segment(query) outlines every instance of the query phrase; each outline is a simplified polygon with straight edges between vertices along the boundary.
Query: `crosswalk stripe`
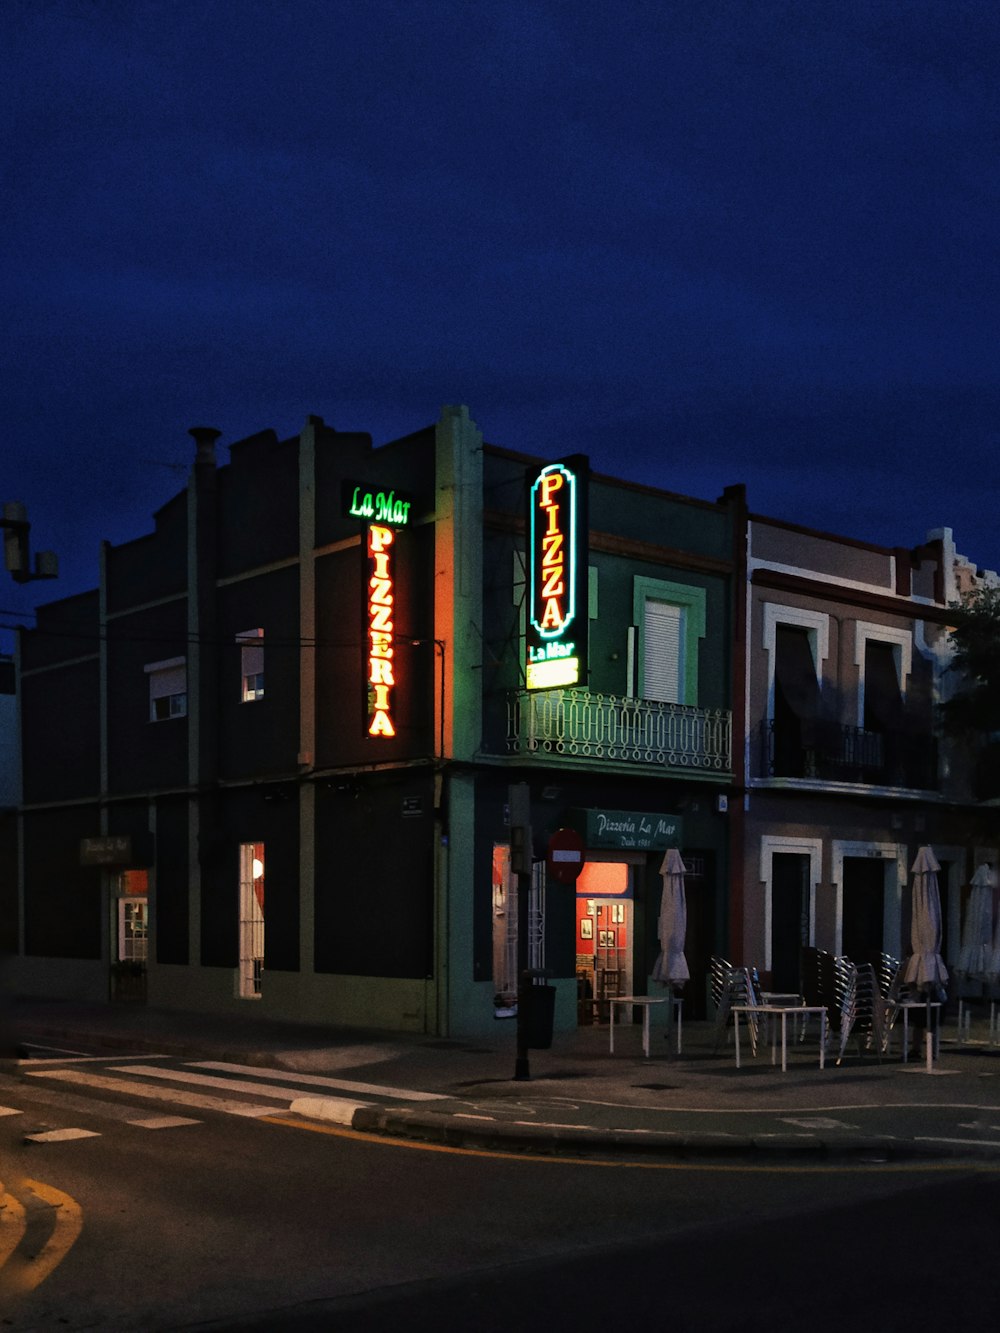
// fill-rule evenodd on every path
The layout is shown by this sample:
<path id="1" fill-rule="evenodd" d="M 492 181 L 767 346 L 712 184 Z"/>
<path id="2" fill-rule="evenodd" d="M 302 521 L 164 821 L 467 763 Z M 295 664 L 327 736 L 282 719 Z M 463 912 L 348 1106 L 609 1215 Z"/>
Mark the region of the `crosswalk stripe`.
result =
<path id="1" fill-rule="evenodd" d="M 162 1116 L 138 1119 L 131 1119 L 126 1122 L 135 1127 L 153 1130 L 203 1123 L 195 1119 L 178 1116 Z"/>
<path id="2" fill-rule="evenodd" d="M 89 1137 L 100 1137 L 99 1132 L 73 1127 L 58 1129 L 25 1135 L 25 1140 L 40 1143 L 65 1141 Z"/>
<path id="3" fill-rule="evenodd" d="M 312 1086 L 327 1087 L 348 1092 L 389 1097 L 398 1100 L 418 1102 L 422 1101 L 447 1100 L 447 1095 L 355 1081 L 325 1076 L 277 1070 L 219 1061 L 190 1062 L 190 1067 L 251 1075 L 257 1077 L 272 1077 L 276 1074 L 302 1084 Z"/>
<path id="4" fill-rule="evenodd" d="M 289 1102 L 302 1096 L 302 1088 L 284 1085 L 217 1077 L 180 1070 L 167 1069 L 150 1066 L 134 1066 L 127 1069 L 111 1069 L 113 1073 L 133 1073 L 174 1083 L 182 1083 L 272 1097 L 279 1100 Z M 350 1102 L 353 1109 L 360 1109 L 371 1104 L 364 1102 Z M 347 1099 L 334 1099 L 342 1102 Z"/>
<path id="5" fill-rule="evenodd" d="M 0 1106 L 0 1116 L 16 1115 L 21 1113 L 18 1109 L 4 1106 Z"/>
<path id="6" fill-rule="evenodd" d="M 96 1063 L 107 1063 L 109 1056 L 106 1054 L 102 1056 L 68 1056 L 39 1058 L 34 1056 L 21 1064 L 30 1064 L 31 1068 L 26 1072 L 36 1072 L 38 1066 L 42 1066 Z M 123 1056 L 117 1055 L 111 1058 L 119 1060 L 139 1060 L 166 1059 L 168 1056 L 153 1053 L 133 1056 Z"/>
<path id="7" fill-rule="evenodd" d="M 256 1105 L 200 1094 L 177 1088 L 164 1088 L 134 1081 L 87 1073 L 74 1069 L 44 1070 L 43 1077 L 69 1083 L 104 1089 L 110 1091 L 207 1109 L 250 1118 L 257 1118 L 274 1114 L 274 1105 Z"/>

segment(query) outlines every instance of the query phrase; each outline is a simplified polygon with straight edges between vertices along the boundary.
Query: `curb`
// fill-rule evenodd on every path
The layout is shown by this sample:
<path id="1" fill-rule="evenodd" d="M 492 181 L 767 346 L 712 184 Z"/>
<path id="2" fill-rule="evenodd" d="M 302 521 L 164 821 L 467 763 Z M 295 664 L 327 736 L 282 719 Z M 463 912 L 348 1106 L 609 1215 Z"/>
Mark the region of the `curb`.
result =
<path id="1" fill-rule="evenodd" d="M 554 1157 L 562 1154 L 592 1157 L 611 1154 L 679 1161 L 745 1158 L 760 1166 L 782 1162 L 880 1164 L 895 1162 L 1000 1161 L 1000 1144 L 903 1139 L 888 1135 L 855 1136 L 832 1139 L 813 1134 L 762 1135 L 644 1129 L 607 1129 L 594 1126 L 554 1126 L 483 1120 L 425 1108 L 384 1106 L 341 1097 L 305 1096 L 294 1100 L 289 1109 L 293 1114 L 392 1139 L 438 1144 L 448 1147 Z M 185 1059 L 217 1059 L 250 1065 L 275 1065 L 276 1051 L 235 1048 L 227 1043 L 189 1037 L 157 1040 L 144 1033 L 89 1033 L 87 1040 L 109 1051 L 139 1048 Z M 54 1024 L 26 1024 L 22 1038 L 33 1042 L 79 1040 L 79 1030 Z M 0 1072 L 17 1076 L 33 1061 L 0 1056 Z"/>
<path id="2" fill-rule="evenodd" d="M 365 1133 L 456 1148 L 542 1156 L 624 1154 L 682 1160 L 757 1157 L 761 1166 L 785 1160 L 879 1165 L 891 1162 L 940 1161 L 971 1159 L 979 1161 L 1000 1160 L 1000 1149 L 980 1144 L 924 1143 L 887 1136 L 854 1137 L 832 1140 L 815 1135 L 742 1136 L 705 1132 L 686 1133 L 645 1130 L 606 1130 L 591 1126 L 575 1126 L 562 1129 L 526 1124 L 468 1122 L 448 1113 L 364 1105 L 353 1108 L 321 1098 L 302 1098 L 293 1103 L 290 1111 L 314 1119 L 325 1119 Z"/>

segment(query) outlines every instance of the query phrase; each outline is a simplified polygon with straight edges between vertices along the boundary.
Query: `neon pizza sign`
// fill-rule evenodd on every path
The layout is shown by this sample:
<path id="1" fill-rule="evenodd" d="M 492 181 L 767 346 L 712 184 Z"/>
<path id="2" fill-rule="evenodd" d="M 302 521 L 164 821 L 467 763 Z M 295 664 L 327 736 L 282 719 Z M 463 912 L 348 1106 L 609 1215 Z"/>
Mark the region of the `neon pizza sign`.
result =
<path id="1" fill-rule="evenodd" d="M 368 651 L 367 655 L 369 698 L 368 735 L 391 737 L 396 734 L 392 716 L 392 693 L 395 683 L 393 671 L 394 601 L 394 582 L 392 554 L 394 535 L 392 528 L 372 524 L 367 530 L 367 549 L 370 567 L 367 604 L 368 624 Z"/>
<path id="2" fill-rule="evenodd" d="M 530 484 L 528 506 L 528 604 L 526 682 L 528 689 L 547 689 L 585 683 L 588 621 L 587 574 L 586 459 L 573 459 L 544 466 Z"/>

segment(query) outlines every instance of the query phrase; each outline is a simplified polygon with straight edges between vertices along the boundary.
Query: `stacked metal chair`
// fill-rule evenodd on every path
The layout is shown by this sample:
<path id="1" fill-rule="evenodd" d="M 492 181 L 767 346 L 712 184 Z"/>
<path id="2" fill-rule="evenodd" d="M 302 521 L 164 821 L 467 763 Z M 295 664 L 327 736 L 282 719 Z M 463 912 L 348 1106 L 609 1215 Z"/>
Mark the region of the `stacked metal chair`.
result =
<path id="1" fill-rule="evenodd" d="M 757 968 L 735 967 L 726 960 L 713 955 L 709 963 L 710 986 L 715 1007 L 715 1042 L 713 1048 L 716 1052 L 733 1018 L 732 1009 L 734 1005 L 745 1006 L 750 1010 L 745 1015 L 752 1053 L 756 1055 L 760 1031 L 760 1015 L 752 1011 L 761 1004 L 761 989 Z"/>
<path id="2" fill-rule="evenodd" d="M 852 965 L 848 959 L 843 959 L 846 984 L 840 1008 L 840 1047 L 836 1064 L 840 1065 L 852 1036 L 857 1041 L 859 1057 L 867 1050 L 874 1050 L 879 1062 L 888 1045 L 888 1004 L 880 989 L 875 969 L 871 963 Z"/>

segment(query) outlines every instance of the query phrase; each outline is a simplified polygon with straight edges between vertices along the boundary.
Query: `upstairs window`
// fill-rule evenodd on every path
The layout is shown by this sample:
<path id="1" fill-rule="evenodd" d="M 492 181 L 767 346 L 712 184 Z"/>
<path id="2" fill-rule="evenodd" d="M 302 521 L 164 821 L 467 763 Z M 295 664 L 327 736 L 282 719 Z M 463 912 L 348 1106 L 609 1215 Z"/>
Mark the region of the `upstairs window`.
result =
<path id="1" fill-rule="evenodd" d="M 184 717 L 187 713 L 186 676 L 186 658 L 179 657 L 145 665 L 144 669 L 149 679 L 149 719 L 154 722 Z"/>
<path id="2" fill-rule="evenodd" d="M 775 661 L 773 719 L 773 765 L 776 776 L 793 777 L 817 777 L 817 743 L 819 739 L 818 721 L 821 710 L 821 694 L 815 666 L 810 629 L 799 625 L 777 624 L 775 635 Z"/>
<path id="3" fill-rule="evenodd" d="M 903 705 L 896 657 L 898 650 L 894 644 L 870 639 L 865 644 L 865 666 L 863 704 L 863 729 L 873 732 L 897 732 L 902 729 Z"/>
<path id="4" fill-rule="evenodd" d="M 903 726 L 907 686 L 912 670 L 913 643 L 911 631 L 907 628 L 858 621 L 855 625 L 855 658 L 859 679 L 857 707 L 857 725 L 867 731 L 877 733 L 898 732 Z"/>
<path id="5" fill-rule="evenodd" d="M 264 631 L 260 628 L 241 632 L 237 637 L 237 643 L 241 651 L 241 699 L 245 702 L 260 700 L 264 695 Z"/>
<path id="6" fill-rule="evenodd" d="M 679 703 L 683 701 L 684 660 L 684 608 L 651 599 L 645 601 L 643 677 L 643 696 L 648 699 L 662 702 Z"/>
<path id="7" fill-rule="evenodd" d="M 780 624 L 776 627 L 775 644 L 775 691 L 774 712 L 775 720 L 790 715 L 803 721 L 819 718 L 821 698 L 809 630 L 801 626 Z"/>
<path id="8" fill-rule="evenodd" d="M 640 576 L 633 579 L 633 628 L 629 636 L 629 693 L 651 701 L 695 706 L 699 701 L 699 644 L 706 632 L 706 594 L 703 589 Z"/>

